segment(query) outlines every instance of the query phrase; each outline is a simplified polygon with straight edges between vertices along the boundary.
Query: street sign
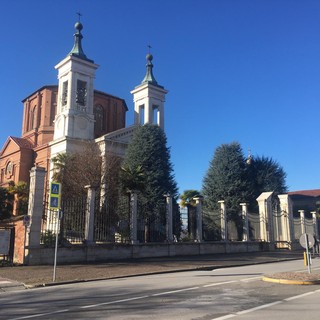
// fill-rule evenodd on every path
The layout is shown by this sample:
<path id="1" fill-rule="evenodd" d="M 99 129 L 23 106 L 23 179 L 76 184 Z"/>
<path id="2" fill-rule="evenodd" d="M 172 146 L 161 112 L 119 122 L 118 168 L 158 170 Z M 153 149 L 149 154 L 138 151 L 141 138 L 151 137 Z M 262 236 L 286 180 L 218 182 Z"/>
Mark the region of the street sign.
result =
<path id="1" fill-rule="evenodd" d="M 301 246 L 306 249 L 308 247 L 308 248 L 312 248 L 314 246 L 315 242 L 314 236 L 310 234 L 306 233 L 305 233 L 301 235 L 299 241 Z M 307 245 L 308 243 L 308 246 Z"/>
<path id="2" fill-rule="evenodd" d="M 57 182 L 51 182 L 50 187 L 50 198 L 49 205 L 50 209 L 60 210 L 61 194 L 61 184 Z"/>

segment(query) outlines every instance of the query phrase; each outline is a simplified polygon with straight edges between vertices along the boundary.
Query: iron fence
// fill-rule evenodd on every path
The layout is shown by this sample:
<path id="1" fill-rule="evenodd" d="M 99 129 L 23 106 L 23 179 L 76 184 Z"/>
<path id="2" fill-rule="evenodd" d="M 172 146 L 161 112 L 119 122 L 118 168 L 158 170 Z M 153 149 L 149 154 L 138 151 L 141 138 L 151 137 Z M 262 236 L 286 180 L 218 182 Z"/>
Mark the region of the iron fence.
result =
<path id="1" fill-rule="evenodd" d="M 164 242 L 166 239 L 166 204 L 165 199 L 161 199 L 156 203 L 145 202 L 138 197 L 138 208 L 137 212 L 138 226 L 137 237 L 139 242 Z"/>
<path id="2" fill-rule="evenodd" d="M 221 240 L 221 216 L 222 212 L 221 209 L 219 209 L 212 211 L 208 210 L 204 210 L 203 215 L 203 240 L 206 241 L 217 241 Z"/>
<path id="3" fill-rule="evenodd" d="M 121 196 L 118 198 L 111 199 L 104 197 L 101 202 L 99 194 L 97 195 L 95 203 L 94 226 L 94 241 L 99 243 L 114 242 L 118 242 L 125 243 L 130 241 L 130 201 L 128 196 Z"/>
<path id="4" fill-rule="evenodd" d="M 256 241 L 260 239 L 261 238 L 260 233 L 260 217 L 259 213 L 248 213 L 249 232 L 249 239 L 253 241 Z"/>
<path id="5" fill-rule="evenodd" d="M 86 214 L 87 200 L 86 195 L 82 197 L 73 198 L 64 200 L 61 204 L 62 216 L 60 230 L 60 236 L 63 241 L 67 241 L 69 243 L 80 243 L 84 242 L 85 238 L 85 228 Z"/>

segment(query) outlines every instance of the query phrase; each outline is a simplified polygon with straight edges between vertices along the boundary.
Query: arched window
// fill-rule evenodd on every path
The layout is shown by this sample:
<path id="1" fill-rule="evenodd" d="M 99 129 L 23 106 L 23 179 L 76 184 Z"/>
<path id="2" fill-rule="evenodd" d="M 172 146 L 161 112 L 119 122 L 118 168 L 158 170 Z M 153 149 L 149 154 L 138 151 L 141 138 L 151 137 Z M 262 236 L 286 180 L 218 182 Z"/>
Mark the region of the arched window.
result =
<path id="1" fill-rule="evenodd" d="M 7 178 L 7 179 L 11 178 L 11 177 L 13 174 L 13 165 L 12 161 L 9 161 L 6 165 L 5 170 L 5 174 Z"/>
<path id="2" fill-rule="evenodd" d="M 104 112 L 104 108 L 100 105 L 96 105 L 94 108 L 95 129 L 95 133 L 96 137 L 97 137 L 103 134 L 105 129 Z"/>

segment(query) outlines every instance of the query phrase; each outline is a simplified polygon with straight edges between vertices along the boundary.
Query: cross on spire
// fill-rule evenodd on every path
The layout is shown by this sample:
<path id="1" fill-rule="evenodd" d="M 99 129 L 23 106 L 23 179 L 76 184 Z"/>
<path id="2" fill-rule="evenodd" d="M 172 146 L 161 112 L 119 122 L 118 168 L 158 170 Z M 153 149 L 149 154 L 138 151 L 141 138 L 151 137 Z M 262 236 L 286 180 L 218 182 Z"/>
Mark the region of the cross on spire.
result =
<path id="1" fill-rule="evenodd" d="M 78 22 L 80 22 L 82 14 L 79 12 L 75 13 L 78 15 Z"/>
<path id="2" fill-rule="evenodd" d="M 148 47 L 148 52 L 150 55 L 150 49 L 152 48 L 151 45 L 146 46 Z"/>

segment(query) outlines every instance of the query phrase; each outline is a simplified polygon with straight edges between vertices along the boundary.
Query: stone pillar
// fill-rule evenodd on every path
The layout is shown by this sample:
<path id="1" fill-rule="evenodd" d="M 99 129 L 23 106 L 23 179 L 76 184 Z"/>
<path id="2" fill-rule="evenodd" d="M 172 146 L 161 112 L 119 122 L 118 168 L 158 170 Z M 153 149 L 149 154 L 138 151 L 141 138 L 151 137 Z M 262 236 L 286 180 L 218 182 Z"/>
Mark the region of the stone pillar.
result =
<path id="1" fill-rule="evenodd" d="M 166 199 L 166 238 L 167 242 L 172 243 L 173 241 L 173 214 L 172 197 L 169 195 L 165 195 Z"/>
<path id="2" fill-rule="evenodd" d="M 41 229 L 42 217 L 44 209 L 43 199 L 44 195 L 44 184 L 46 172 L 44 168 L 40 167 L 33 167 L 30 171 L 30 182 L 28 210 L 28 214 L 31 218 L 30 231 L 27 237 L 26 244 L 30 247 L 40 247 L 40 241 Z"/>
<path id="3" fill-rule="evenodd" d="M 317 215 L 315 211 L 313 211 L 312 213 L 311 211 L 313 223 L 314 229 L 314 235 L 316 239 L 319 239 L 319 233 L 317 221 Z"/>
<path id="4" fill-rule="evenodd" d="M 222 241 L 226 241 L 228 240 L 228 236 L 227 220 L 226 207 L 225 202 L 226 201 L 222 200 L 217 202 L 220 204 L 221 216 L 221 239 Z"/>
<path id="5" fill-rule="evenodd" d="M 201 197 L 194 197 L 193 199 L 195 200 L 196 204 L 196 241 L 198 242 L 202 242 L 203 231 L 202 230 L 202 202 L 203 198 Z"/>
<path id="6" fill-rule="evenodd" d="M 242 213 L 243 229 L 243 236 L 242 241 L 248 241 L 250 240 L 249 233 L 249 229 L 248 212 L 248 204 L 246 203 L 240 203 L 240 205 L 242 209 Z"/>
<path id="7" fill-rule="evenodd" d="M 89 185 L 84 187 L 87 189 L 87 195 L 86 212 L 85 233 L 85 241 L 90 244 L 94 242 L 94 219 L 95 207 L 96 191 L 96 187 L 94 186 Z"/>
<path id="8" fill-rule="evenodd" d="M 133 192 L 130 193 L 130 239 L 132 244 L 134 244 L 138 243 L 137 236 L 137 199 L 138 201 L 137 193 L 133 191 Z"/>
<path id="9" fill-rule="evenodd" d="M 279 201 L 280 199 L 281 219 L 281 226 L 282 240 L 287 242 L 290 243 L 293 241 L 294 237 L 293 212 L 292 214 L 292 203 L 290 198 L 288 194 L 281 194 L 283 195 L 278 195 Z"/>
<path id="10" fill-rule="evenodd" d="M 262 241 L 270 242 L 273 241 L 273 234 L 272 230 L 273 226 L 272 219 L 272 210 L 271 201 L 272 193 L 274 192 L 264 192 L 257 198 L 258 206 L 259 204 L 260 225 L 260 237 Z"/>
<path id="11" fill-rule="evenodd" d="M 301 229 L 301 234 L 307 233 L 306 232 L 305 217 L 305 211 L 303 210 L 298 210 L 299 214 L 300 212 Z"/>

